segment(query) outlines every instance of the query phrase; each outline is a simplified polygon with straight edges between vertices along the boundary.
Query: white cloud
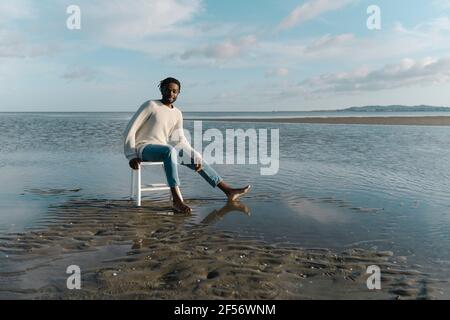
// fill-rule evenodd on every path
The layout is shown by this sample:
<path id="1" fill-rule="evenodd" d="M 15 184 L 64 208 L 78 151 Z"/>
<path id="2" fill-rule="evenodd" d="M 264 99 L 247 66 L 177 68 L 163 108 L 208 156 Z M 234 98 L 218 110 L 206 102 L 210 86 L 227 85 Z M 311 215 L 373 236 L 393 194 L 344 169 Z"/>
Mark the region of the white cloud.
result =
<path id="1" fill-rule="evenodd" d="M 28 19 L 34 16 L 34 11 L 33 13 L 32 7 L 29 1 L 25 0 L 18 0 L 10 1 L 2 0 L 0 3 L 0 23 L 8 22 L 13 20 L 20 19 Z"/>
<path id="2" fill-rule="evenodd" d="M 62 75 L 62 78 L 70 81 L 73 80 L 79 80 L 88 82 L 89 81 L 93 80 L 97 77 L 98 73 L 97 71 L 92 68 L 83 66 L 75 66 L 73 67 L 72 67 Z"/>
<path id="3" fill-rule="evenodd" d="M 275 76 L 280 77 L 286 76 L 289 74 L 289 70 L 288 69 L 283 67 L 278 67 L 280 68 L 271 69 L 266 72 L 266 77 L 271 77 Z"/>
<path id="4" fill-rule="evenodd" d="M 179 56 L 183 60 L 187 60 L 193 58 L 203 57 L 203 58 L 224 60 L 238 57 L 243 54 L 248 50 L 254 47 L 257 43 L 256 37 L 252 35 L 247 35 L 249 36 L 244 36 L 236 40 L 226 40 L 220 43 L 215 44 L 187 50 Z"/>
<path id="5" fill-rule="evenodd" d="M 433 0 L 433 5 L 439 9 L 446 10 L 446 9 L 450 9 L 450 0 Z"/>
<path id="6" fill-rule="evenodd" d="M 40 56 L 52 54 L 58 48 L 44 44 L 30 43 L 24 34 L 18 31 L 13 31 L 5 29 L 0 31 L 0 58 L 27 58 Z"/>
<path id="7" fill-rule="evenodd" d="M 0 58 L 30 58 L 52 54 L 58 50 L 58 46 L 52 44 L 39 42 L 32 39 L 31 32 L 22 30 L 21 25 L 24 21 L 35 23 L 37 22 L 38 12 L 31 2 L 26 0 L 18 0 L 14 1 L 0 1 Z"/>
<path id="8" fill-rule="evenodd" d="M 82 28 L 96 31 L 89 31 L 90 39 L 94 41 L 93 46 L 99 44 L 103 46 L 124 49 L 144 53 L 169 64 L 199 66 L 217 66 L 233 59 L 242 57 L 249 49 L 256 45 L 256 37 L 252 35 L 245 36 L 252 27 L 246 26 L 241 23 L 205 22 L 198 22 L 195 18 L 205 11 L 203 0 L 136 0 L 131 3 L 117 0 L 101 0 L 94 3 L 88 2 L 82 6 L 82 13 L 87 21 L 95 21 L 95 25 L 86 25 Z"/>
<path id="9" fill-rule="evenodd" d="M 440 83 L 445 83 L 450 81 L 450 57 L 445 57 L 440 59 L 428 58 L 419 60 L 409 59 L 404 59 L 397 64 L 387 65 L 381 68 L 375 69 L 371 69 L 367 67 L 363 67 L 347 72 L 330 73 L 308 78 L 304 80 L 300 83 L 298 88 L 299 92 L 310 94 L 320 94 L 351 93 L 367 91 L 376 91 L 396 88 L 416 86 L 428 86 Z"/>
<path id="10" fill-rule="evenodd" d="M 328 34 L 314 41 L 306 46 L 303 51 L 307 54 L 312 54 L 326 50 L 334 49 L 338 47 L 346 46 L 353 43 L 353 41 L 355 38 L 353 34 L 342 34 L 333 36 Z"/>
<path id="11" fill-rule="evenodd" d="M 342 105 L 349 105 L 359 97 L 363 104 L 370 104 L 373 99 L 389 101 L 390 94 L 379 92 L 389 90 L 396 96 L 395 92 L 419 92 L 416 97 L 421 97 L 424 104 L 428 99 L 433 98 L 426 94 L 446 85 L 450 86 L 450 56 L 441 58 L 403 59 L 395 64 L 390 64 L 380 67 L 374 67 L 362 66 L 348 71 L 325 73 L 307 78 L 296 84 L 285 79 L 280 79 L 269 82 L 259 82 L 248 85 L 236 90 L 229 90 L 220 95 L 215 96 L 211 102 L 225 105 L 237 101 L 251 105 L 260 105 L 274 103 L 286 106 L 291 105 L 298 106 L 301 100 L 311 106 L 318 101 L 336 101 L 340 99 Z M 395 103 L 411 100 L 410 96 L 399 96 Z M 435 101 L 445 99 L 445 95 L 437 97 Z M 249 90 L 255 94 L 248 95 Z M 316 106 L 323 108 L 320 104 Z"/>
<path id="12" fill-rule="evenodd" d="M 450 20 L 448 16 L 443 16 L 434 19 L 430 21 L 421 23 L 409 29 L 401 24 L 402 23 L 397 23 L 393 29 L 400 35 L 408 35 L 416 37 L 426 38 L 430 38 L 430 37 L 434 39 L 438 37 L 444 39 L 448 42 L 448 33 L 450 30 Z"/>
<path id="13" fill-rule="evenodd" d="M 327 63 L 336 65 L 335 61 L 340 60 L 342 64 L 351 65 L 357 63 L 371 64 L 400 59 L 407 56 L 416 57 L 439 53 L 439 51 L 450 49 L 449 35 L 450 31 L 450 20 L 447 16 L 429 20 L 408 28 L 398 22 L 390 32 L 377 33 L 370 36 L 358 37 L 350 33 L 333 35 L 329 34 L 313 39 L 276 40 L 270 41 L 260 40 L 254 53 L 258 58 L 248 62 L 253 64 L 276 65 L 282 64 L 287 67 L 292 68 L 304 63 Z"/>
<path id="14" fill-rule="evenodd" d="M 90 20 L 95 21 L 95 28 L 100 39 L 113 45 L 115 41 L 120 42 L 125 41 L 138 41 L 150 36 L 172 35 L 177 36 L 182 36 L 193 31 L 182 24 L 192 20 L 197 14 L 203 11 L 202 0 L 137 0 L 129 2 L 118 0 L 100 0 L 86 3 L 82 12 L 91 19 Z"/>
<path id="15" fill-rule="evenodd" d="M 341 8 L 349 4 L 355 0 L 310 0 L 295 8 L 278 26 L 278 30 L 282 30 L 291 28 L 298 24 L 311 20 L 327 12 L 336 10 Z"/>

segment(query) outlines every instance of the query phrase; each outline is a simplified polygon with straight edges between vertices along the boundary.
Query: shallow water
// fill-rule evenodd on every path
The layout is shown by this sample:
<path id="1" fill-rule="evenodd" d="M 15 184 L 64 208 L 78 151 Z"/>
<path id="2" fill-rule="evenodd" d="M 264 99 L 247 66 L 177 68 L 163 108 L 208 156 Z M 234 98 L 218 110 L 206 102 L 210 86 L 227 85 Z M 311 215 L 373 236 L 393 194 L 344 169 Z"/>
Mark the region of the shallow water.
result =
<path id="1" fill-rule="evenodd" d="M 307 248 L 315 247 L 343 249 L 353 247 L 390 251 L 444 279 L 448 279 L 450 259 L 450 127 L 351 125 L 228 123 L 203 121 L 203 130 L 213 127 L 223 131 L 228 128 L 280 128 L 280 170 L 274 176 L 260 176 L 260 165 L 214 165 L 218 172 L 233 185 L 253 184 L 253 189 L 242 201 L 250 210 L 250 215 L 224 207 L 225 201 L 219 190 L 215 190 L 186 168 L 180 169 L 183 193 L 195 211 L 188 223 L 205 224 L 272 242 L 295 243 Z M 72 199 L 94 199 L 127 200 L 129 195 L 130 171 L 122 152 L 121 135 L 130 115 L 118 113 L 83 114 L 33 113 L 25 114 L 3 113 L 0 117 L 0 233 L 20 232 L 40 225 L 52 218 L 47 207 Z M 145 172 L 147 178 L 164 181 L 163 171 Z M 163 192 L 144 199 L 168 199 L 168 194 Z M 185 127 L 191 131 L 194 122 L 185 120 Z M 152 201 L 144 201 L 144 206 L 152 206 Z"/>

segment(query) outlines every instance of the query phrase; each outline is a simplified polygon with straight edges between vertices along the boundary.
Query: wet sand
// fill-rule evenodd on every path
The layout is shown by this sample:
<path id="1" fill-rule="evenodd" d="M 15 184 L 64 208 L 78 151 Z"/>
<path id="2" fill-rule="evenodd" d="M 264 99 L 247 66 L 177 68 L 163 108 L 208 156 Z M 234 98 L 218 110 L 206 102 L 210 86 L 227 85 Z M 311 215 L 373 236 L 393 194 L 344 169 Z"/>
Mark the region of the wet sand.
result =
<path id="1" fill-rule="evenodd" d="M 259 118 L 215 118 L 201 119 L 207 121 L 224 121 L 247 122 L 259 122 L 282 123 L 300 123 L 323 124 L 362 124 L 385 125 L 410 125 L 433 126 L 450 126 L 450 116 L 423 116 L 421 117 L 325 117 L 291 118 L 269 118 L 265 119 Z"/>
<path id="2" fill-rule="evenodd" d="M 35 229 L 19 234 L 9 234 L 0 238 L 0 299 L 7 299 L 423 299 L 434 298 L 434 281 L 416 268 L 408 266 L 404 257 L 395 257 L 392 252 L 379 252 L 353 248 L 340 252 L 334 252 L 325 248 L 304 248 L 284 243 L 269 244 L 250 237 L 216 229 L 210 222 L 234 208 L 226 207 L 216 210 L 201 224 L 188 223 L 186 216 L 173 214 L 167 201 L 143 201 L 143 208 L 133 208 L 131 201 L 115 201 L 92 199 L 73 199 L 50 207 L 50 215 L 41 221 Z M 72 264 L 80 265 L 82 275 L 82 290 L 68 290 L 66 286 L 66 267 Z M 382 290 L 368 290 L 366 284 L 367 277 L 366 270 L 369 265 L 378 265 L 382 271 Z M 191 205 L 199 205 L 194 201 L 187 201 Z"/>

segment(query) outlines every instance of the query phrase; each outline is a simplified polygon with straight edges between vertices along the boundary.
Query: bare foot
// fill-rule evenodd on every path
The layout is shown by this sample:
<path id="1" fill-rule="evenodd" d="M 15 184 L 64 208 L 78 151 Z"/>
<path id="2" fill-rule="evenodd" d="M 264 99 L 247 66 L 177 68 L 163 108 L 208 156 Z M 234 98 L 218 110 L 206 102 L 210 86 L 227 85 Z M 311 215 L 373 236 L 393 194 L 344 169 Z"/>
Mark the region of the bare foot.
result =
<path id="1" fill-rule="evenodd" d="M 178 213 L 189 214 L 192 212 L 192 209 L 184 203 L 182 202 L 173 202 L 173 206 L 174 210 Z"/>
<path id="2" fill-rule="evenodd" d="M 231 189 L 227 194 L 228 200 L 232 202 L 235 201 L 240 197 L 245 194 L 250 190 L 251 186 L 252 185 L 247 185 L 247 186 L 243 188 Z"/>

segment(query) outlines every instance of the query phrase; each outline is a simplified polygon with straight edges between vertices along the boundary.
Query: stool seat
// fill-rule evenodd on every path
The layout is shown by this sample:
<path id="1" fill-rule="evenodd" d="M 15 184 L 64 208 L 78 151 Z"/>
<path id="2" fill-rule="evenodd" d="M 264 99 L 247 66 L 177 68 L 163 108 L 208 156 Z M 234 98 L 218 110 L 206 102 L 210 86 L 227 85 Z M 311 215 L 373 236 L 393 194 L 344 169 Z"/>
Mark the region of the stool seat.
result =
<path id="1" fill-rule="evenodd" d="M 142 192 L 148 192 L 166 190 L 170 190 L 170 187 L 165 183 L 155 183 L 142 185 L 141 178 L 142 167 L 147 166 L 161 166 L 164 168 L 163 162 L 141 162 L 139 165 L 137 170 L 131 169 L 131 199 L 136 201 L 136 206 L 141 206 L 141 202 Z"/>

